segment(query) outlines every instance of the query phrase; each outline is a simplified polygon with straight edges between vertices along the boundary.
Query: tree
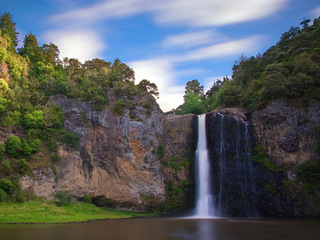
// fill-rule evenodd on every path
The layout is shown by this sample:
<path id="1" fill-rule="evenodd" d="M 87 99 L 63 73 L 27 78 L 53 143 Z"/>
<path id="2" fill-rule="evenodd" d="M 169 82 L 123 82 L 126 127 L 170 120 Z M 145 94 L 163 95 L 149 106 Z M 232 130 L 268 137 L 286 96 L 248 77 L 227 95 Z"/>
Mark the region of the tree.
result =
<path id="1" fill-rule="evenodd" d="M 114 62 L 111 67 L 108 78 L 110 85 L 113 86 L 113 82 L 121 82 L 134 81 L 135 79 L 135 74 L 133 70 L 130 67 L 123 63 L 122 63 L 118 58 L 114 60 Z"/>
<path id="2" fill-rule="evenodd" d="M 156 98 L 158 98 L 159 94 L 157 86 L 155 83 L 152 83 L 148 80 L 145 79 L 143 80 L 137 85 L 139 89 L 141 89 L 143 91 L 148 92 L 154 96 Z"/>
<path id="3" fill-rule="evenodd" d="M 198 80 L 194 79 L 196 80 L 189 81 L 186 83 L 185 90 L 185 95 L 188 95 L 190 93 L 194 93 L 199 96 L 202 96 L 204 93 L 204 88 L 198 81 Z"/>
<path id="4" fill-rule="evenodd" d="M 42 53 L 44 62 L 53 64 L 54 66 L 59 59 L 59 54 L 60 52 L 58 46 L 52 43 L 48 44 L 43 44 L 40 48 L 40 49 Z"/>
<path id="5" fill-rule="evenodd" d="M 303 18 L 303 20 L 300 24 L 302 28 L 303 29 L 307 29 L 309 26 L 308 25 L 311 20 L 309 19 L 307 19 Z"/>
<path id="6" fill-rule="evenodd" d="M 199 115 L 204 113 L 206 109 L 205 108 L 204 104 L 201 100 L 198 94 L 193 92 L 190 89 L 188 93 L 184 97 L 184 102 L 181 106 L 181 113 L 182 115 L 186 114 L 191 113 Z"/>
<path id="7" fill-rule="evenodd" d="M 0 27 L 2 34 L 4 34 L 8 35 L 12 42 L 14 47 L 16 47 L 18 44 L 18 35 L 19 33 L 17 32 L 15 27 L 16 25 L 17 24 L 12 21 L 12 17 L 9 12 L 6 12 L 0 15 Z"/>
<path id="8" fill-rule="evenodd" d="M 33 64 L 37 63 L 39 61 L 43 61 L 43 58 L 41 50 L 38 44 L 38 42 L 36 37 L 34 34 L 30 33 L 25 36 L 24 43 L 23 47 L 19 49 L 18 50 L 21 55 L 25 57 L 28 57 Z"/>

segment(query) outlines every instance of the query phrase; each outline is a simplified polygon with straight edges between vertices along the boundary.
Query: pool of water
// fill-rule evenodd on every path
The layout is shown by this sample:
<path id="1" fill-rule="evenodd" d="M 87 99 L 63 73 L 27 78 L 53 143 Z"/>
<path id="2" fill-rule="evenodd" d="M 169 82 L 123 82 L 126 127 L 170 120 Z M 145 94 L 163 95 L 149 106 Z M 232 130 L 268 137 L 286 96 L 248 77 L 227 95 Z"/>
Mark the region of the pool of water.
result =
<path id="1" fill-rule="evenodd" d="M 143 219 L 132 219 L 110 220 L 96 221 L 84 223 L 62 224 L 26 224 L 16 225 L 0 224 L 0 239 L 7 240 L 110 240 L 125 240 L 129 239 L 136 240 L 164 240 L 168 239 L 173 240 L 187 239 L 204 240 L 269 240 L 320 240 L 320 219 L 237 219 L 233 218 L 217 219 L 190 219 L 168 218 L 155 218 L 149 219 L 147 218 Z"/>

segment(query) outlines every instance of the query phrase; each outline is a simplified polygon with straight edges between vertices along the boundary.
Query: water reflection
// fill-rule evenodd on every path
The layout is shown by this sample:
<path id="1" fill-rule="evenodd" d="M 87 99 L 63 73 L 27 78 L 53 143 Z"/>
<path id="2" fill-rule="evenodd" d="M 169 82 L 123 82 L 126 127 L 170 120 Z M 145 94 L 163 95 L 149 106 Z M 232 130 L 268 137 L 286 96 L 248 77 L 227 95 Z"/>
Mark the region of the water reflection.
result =
<path id="1" fill-rule="evenodd" d="M 9 240 L 189 240 L 246 240 L 250 239 L 269 240 L 281 240 L 285 239 L 296 240 L 320 240 L 320 219 L 279 220 L 259 219 L 183 219 L 159 218 L 157 219 L 136 219 L 108 220 L 78 224 L 50 225 L 0 225 L 0 239 Z"/>

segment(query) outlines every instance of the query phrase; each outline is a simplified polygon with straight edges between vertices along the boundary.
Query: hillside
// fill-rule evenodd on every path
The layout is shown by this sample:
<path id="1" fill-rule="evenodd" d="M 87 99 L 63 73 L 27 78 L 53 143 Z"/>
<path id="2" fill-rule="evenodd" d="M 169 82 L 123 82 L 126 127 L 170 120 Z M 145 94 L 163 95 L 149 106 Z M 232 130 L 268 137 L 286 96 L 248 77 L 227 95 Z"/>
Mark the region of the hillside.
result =
<path id="1" fill-rule="evenodd" d="M 301 23 L 301 28 L 297 27 L 291 27 L 288 32 L 282 34 L 281 39 L 277 44 L 266 51 L 262 56 L 259 54 L 255 57 L 242 56 L 235 63 L 233 67 L 233 73 L 231 77 L 227 76 L 221 80 L 217 80 L 205 94 L 203 88 L 197 80 L 189 81 L 186 85 L 185 103 L 179 107 L 176 112 L 180 114 L 193 113 L 197 114 L 211 111 L 218 108 L 233 107 L 241 107 L 247 109 L 251 112 L 263 108 L 272 101 L 281 99 L 292 102 L 299 105 L 306 106 L 313 100 L 320 100 L 320 18 L 316 18 L 310 26 L 309 24 L 310 20 L 306 20 Z"/>

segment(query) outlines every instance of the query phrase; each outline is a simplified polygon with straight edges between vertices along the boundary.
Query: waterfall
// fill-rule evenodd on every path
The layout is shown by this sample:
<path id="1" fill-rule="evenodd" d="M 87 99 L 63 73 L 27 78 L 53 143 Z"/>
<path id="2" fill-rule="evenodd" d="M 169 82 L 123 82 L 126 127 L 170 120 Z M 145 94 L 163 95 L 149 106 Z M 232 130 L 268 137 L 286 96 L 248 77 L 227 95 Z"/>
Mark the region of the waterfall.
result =
<path id="1" fill-rule="evenodd" d="M 238 116 L 216 112 L 198 116 L 198 142 L 196 154 L 196 171 L 195 175 L 196 185 L 196 207 L 193 217 L 200 218 L 225 217 L 230 216 L 253 217 L 259 216 L 257 209 L 256 192 L 257 194 L 256 175 L 254 166 L 251 156 L 251 151 L 253 143 L 249 133 L 249 123 Z"/>
<path id="2" fill-rule="evenodd" d="M 214 211 L 212 207 L 212 202 L 211 204 L 212 199 L 210 181 L 211 180 L 210 173 L 210 167 L 208 155 L 206 133 L 206 122 L 205 124 L 206 115 L 204 114 L 198 117 L 198 142 L 196 154 L 196 208 L 194 217 L 205 218 L 209 218 L 214 216 Z"/>

